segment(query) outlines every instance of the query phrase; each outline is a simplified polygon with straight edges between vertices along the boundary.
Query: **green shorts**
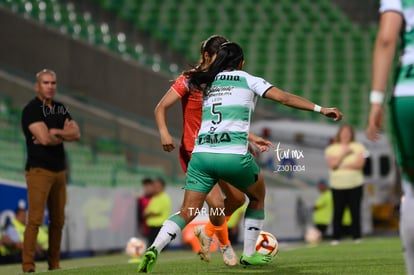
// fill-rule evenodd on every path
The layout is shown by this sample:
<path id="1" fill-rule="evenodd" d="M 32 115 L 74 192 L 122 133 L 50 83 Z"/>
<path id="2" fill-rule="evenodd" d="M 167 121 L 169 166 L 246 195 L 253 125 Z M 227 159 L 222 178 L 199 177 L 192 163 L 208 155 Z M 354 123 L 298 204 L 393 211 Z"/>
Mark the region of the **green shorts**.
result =
<path id="1" fill-rule="evenodd" d="M 414 169 L 414 127 L 413 129 L 414 121 L 414 96 L 403 96 L 399 97 L 392 97 L 390 101 L 390 106 L 392 134 L 393 142 L 395 144 L 396 154 L 397 161 L 400 166 L 405 168 Z"/>
<path id="2" fill-rule="evenodd" d="M 218 180 L 221 179 L 242 190 L 247 188 L 255 183 L 257 180 L 260 170 L 250 153 L 244 155 L 236 154 L 226 154 L 206 153 L 200 152 L 198 153 L 193 153 L 188 168 L 185 186 L 184 189 L 205 193 L 209 193 Z"/>

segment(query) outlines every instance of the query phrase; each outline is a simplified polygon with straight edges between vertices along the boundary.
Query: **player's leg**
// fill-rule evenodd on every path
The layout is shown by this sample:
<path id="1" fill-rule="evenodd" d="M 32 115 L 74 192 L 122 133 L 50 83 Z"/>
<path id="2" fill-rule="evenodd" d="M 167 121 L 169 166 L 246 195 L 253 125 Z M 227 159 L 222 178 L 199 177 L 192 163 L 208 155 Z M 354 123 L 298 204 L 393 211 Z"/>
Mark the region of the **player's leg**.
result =
<path id="1" fill-rule="evenodd" d="M 220 160 L 217 160 L 218 173 L 218 177 L 230 183 L 245 193 L 249 197 L 249 202 L 244 217 L 244 241 L 243 254 L 240 260 L 241 263 L 246 265 L 250 264 L 257 265 L 268 264 L 272 259 L 272 257 L 268 255 L 263 255 L 256 252 L 255 245 L 260 232 L 262 230 L 264 221 L 264 209 L 265 187 L 264 180 L 259 168 L 250 153 L 245 154 L 247 155 L 228 155 L 222 154 Z"/>
<path id="2" fill-rule="evenodd" d="M 200 244 L 200 249 L 199 254 L 202 260 L 209 261 L 210 259 L 210 247 L 213 237 L 215 233 L 215 226 L 220 226 L 225 222 L 224 218 L 217 215 L 212 215 L 214 216 L 209 216 L 209 220 L 205 226 L 198 226 L 194 228 L 194 233 L 198 239 Z M 218 187 L 214 187 L 207 196 L 206 201 L 210 209 L 222 209 L 224 206 L 223 199 L 219 190 Z M 179 156 L 180 164 L 184 172 L 187 173 L 188 165 L 192 155 L 192 152 L 184 149 L 182 144 L 180 147 Z M 224 244 L 226 238 L 221 236 L 219 231 L 218 237 L 219 241 Z"/>
<path id="3" fill-rule="evenodd" d="M 209 216 L 209 220 L 205 226 L 198 226 L 194 228 L 194 233 L 197 237 L 199 241 L 201 250 L 199 252 L 201 259 L 206 261 L 210 261 L 210 247 L 213 235 L 216 235 L 220 243 L 220 249 L 223 253 L 224 262 L 228 265 L 234 265 L 237 263 L 235 254 L 233 249 L 231 248 L 228 236 L 227 226 L 225 218 L 221 211 L 224 209 L 224 199 L 218 186 L 214 186 L 207 196 L 206 201 L 211 211 Z M 184 172 L 187 172 L 188 164 L 193 153 L 185 150 L 181 145 L 180 150 L 180 163 Z"/>
<path id="4" fill-rule="evenodd" d="M 147 250 L 138 268 L 138 272 L 142 272 L 146 273 L 151 272 L 156 262 L 159 253 L 173 240 L 177 237 L 185 226 L 194 219 L 203 205 L 207 193 L 189 190 L 186 190 L 184 196 L 183 202 L 179 212 L 173 215 L 164 222 L 154 241 Z"/>
<path id="5" fill-rule="evenodd" d="M 226 213 L 233 213 L 239 204 L 241 200 L 237 195 L 238 193 L 243 200 L 240 204 L 244 203 L 244 193 L 220 179 L 219 183 L 215 185 L 207 196 L 206 201 L 209 206 L 209 220 L 205 226 L 199 226 L 194 229 L 195 234 L 199 240 L 201 249 L 199 253 L 202 260 L 209 261 L 210 259 L 210 246 L 212 238 L 215 234 L 218 239 L 221 253 L 222 252 L 224 264 L 232 266 L 237 264 L 237 258 L 230 241 L 228 231 Z M 222 193 L 225 193 L 227 202 L 226 204 Z M 230 209 L 226 209 L 228 204 Z M 229 192 L 233 191 L 234 195 Z M 221 187 L 223 186 L 224 190 Z"/>
<path id="6" fill-rule="evenodd" d="M 210 259 L 210 247 L 214 233 L 214 226 L 212 222 L 217 225 L 219 225 L 224 222 L 217 219 L 220 217 L 209 217 L 209 220 L 206 225 L 200 226 L 196 226 L 194 229 L 194 233 L 198 240 L 200 244 L 200 250 L 198 252 L 202 260 L 209 261 Z M 180 164 L 184 172 L 187 174 L 188 166 L 193 152 L 185 150 L 182 144 L 181 144 L 179 152 L 179 158 Z M 214 195 L 213 193 L 217 194 L 218 188 L 214 187 L 207 196 L 206 201 L 209 207 L 224 207 L 224 205 L 220 205 L 220 201 L 222 204 L 222 198 Z"/>
<path id="7" fill-rule="evenodd" d="M 239 207 L 243 206 L 246 200 L 245 195 L 244 193 L 224 180 L 219 180 L 218 183 L 222 192 L 223 192 L 225 196 L 224 201 L 224 210 L 226 217 L 230 217 Z"/>
<path id="8" fill-rule="evenodd" d="M 156 262 L 158 255 L 182 230 L 186 225 L 200 213 L 206 197 L 216 182 L 216 179 L 212 178 L 208 173 L 204 172 L 204 169 L 209 170 L 209 163 L 211 163 L 209 156 L 201 153 L 194 155 L 190 163 L 186 178 L 184 198 L 179 212 L 173 215 L 164 222 L 159 232 L 152 245 L 147 250 L 138 268 L 138 272 L 151 272 Z"/>
<path id="9" fill-rule="evenodd" d="M 210 220 L 206 225 L 205 232 L 207 236 L 212 237 L 214 233 L 218 238 L 221 246 L 225 246 L 230 244 L 229 240 L 228 235 L 227 223 L 225 217 L 229 217 L 236 210 L 245 203 L 245 197 L 244 193 L 239 190 L 235 187 L 231 185 L 223 180 L 219 180 L 217 184 L 213 188 L 207 196 L 206 201 L 210 208 Z M 224 192 L 225 198 L 223 196 Z"/>
<path id="10" fill-rule="evenodd" d="M 245 192 L 249 199 L 249 203 L 244 216 L 245 220 L 244 239 L 244 247 L 243 251 L 245 255 L 250 256 L 254 254 L 255 250 L 255 245 L 258 236 L 263 227 L 264 217 L 264 205 L 265 187 L 263 179 L 263 176 L 259 173 L 257 182 L 251 186 L 247 188 Z"/>
<path id="11" fill-rule="evenodd" d="M 224 224 L 225 222 L 225 216 L 224 211 L 225 209 L 224 198 L 219 186 L 216 184 L 208 194 L 206 198 L 206 202 L 210 208 L 209 213 L 209 221 L 206 226 L 206 231 L 207 235 L 211 237 L 212 237 L 215 232 L 214 231 L 214 226 L 220 226 Z M 219 238 L 219 242 L 220 241 L 226 242 L 226 240 L 220 240 Z M 224 246 L 227 243 L 223 243 Z M 209 228 L 208 230 L 207 228 L 208 226 Z"/>
<path id="12" fill-rule="evenodd" d="M 245 192 L 249 199 L 249 203 L 246 210 L 244 217 L 244 239 L 243 254 L 240 259 L 240 263 L 246 265 L 263 265 L 267 264 L 272 261 L 272 256 L 259 254 L 255 249 L 257 239 L 259 235 L 263 228 L 264 220 L 264 209 L 265 187 L 263 176 L 261 173 L 257 175 L 257 181 L 252 185 L 245 189 Z"/>
<path id="13" fill-rule="evenodd" d="M 224 262 L 228 265 L 237 265 L 237 257 L 232 247 L 229 235 L 229 231 L 227 223 L 233 213 L 240 207 L 244 205 L 246 199 L 245 194 L 235 187 L 223 180 L 219 180 L 218 183 L 222 192 L 225 196 L 224 203 L 224 213 L 226 217 L 224 224 L 218 228 L 216 228 L 216 235 L 222 238 L 227 240 L 228 244 L 224 246 L 220 245 L 220 250 L 222 253 Z"/>
<path id="14" fill-rule="evenodd" d="M 225 217 L 224 212 L 224 199 L 220 189 L 218 185 L 216 184 L 206 197 L 206 201 L 209 207 L 209 220 L 206 225 L 198 226 L 194 228 L 194 233 L 198 239 L 200 244 L 200 248 L 199 255 L 202 260 L 209 262 L 210 260 L 210 246 L 214 235 L 216 235 L 219 241 L 221 247 L 228 246 L 230 243 L 228 238 L 228 234 L 222 234 L 224 233 L 222 229 L 223 227 L 227 229 Z"/>

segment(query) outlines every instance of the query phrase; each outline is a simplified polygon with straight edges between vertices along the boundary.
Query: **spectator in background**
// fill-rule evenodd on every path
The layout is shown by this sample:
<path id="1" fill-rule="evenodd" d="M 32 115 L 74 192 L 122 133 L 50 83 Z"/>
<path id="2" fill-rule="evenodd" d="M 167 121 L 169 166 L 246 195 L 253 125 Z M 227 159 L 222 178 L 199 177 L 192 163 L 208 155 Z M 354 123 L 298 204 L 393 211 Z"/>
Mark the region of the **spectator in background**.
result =
<path id="1" fill-rule="evenodd" d="M 144 213 L 145 219 L 149 229 L 148 241 L 148 245 L 152 244 L 160 229 L 164 221 L 170 216 L 171 212 L 171 200 L 169 196 L 165 191 L 165 182 L 162 178 L 158 178 L 153 181 L 153 190 L 154 192 L 147 207 L 145 208 Z"/>
<path id="2" fill-rule="evenodd" d="M 2 232 L 0 230 L 0 264 L 3 264 L 8 263 L 7 258 L 7 249 L 4 245 L 3 236 Z"/>
<path id="3" fill-rule="evenodd" d="M 397 162 L 401 172 L 404 195 L 400 210 L 400 232 L 403 248 L 407 274 L 414 275 L 414 221 L 413 217 L 414 207 L 414 150 L 413 146 L 414 134 L 414 81 L 414 50 L 413 39 L 414 17 L 414 1 L 390 0 L 381 0 L 380 5 L 380 15 L 379 26 L 374 48 L 372 63 L 372 77 L 370 99 L 370 110 L 367 131 L 368 138 L 373 141 L 377 140 L 383 124 L 383 117 L 384 113 L 383 104 L 393 62 L 397 52 L 400 60 L 396 70 L 394 82 L 395 86 L 389 104 L 391 126 Z M 395 50 L 399 44 L 399 51 Z"/>
<path id="4" fill-rule="evenodd" d="M 64 105 L 54 100 L 57 88 L 56 72 L 46 69 L 36 74 L 36 81 L 35 85 L 36 95 L 24 108 L 22 113 L 21 124 L 26 141 L 27 157 L 25 172 L 28 201 L 28 221 L 24 236 L 22 259 L 22 266 L 23 272 L 35 272 L 35 262 L 36 242 L 39 226 L 43 223 L 45 206 L 48 205 L 49 217 L 49 232 L 48 265 L 49 270 L 60 269 L 60 249 L 62 234 L 62 229 L 65 221 L 64 210 L 66 202 L 66 159 L 63 142 L 80 140 L 80 131 L 78 125 L 73 119 Z"/>
<path id="5" fill-rule="evenodd" d="M 315 226 L 321 233 L 323 237 L 326 237 L 326 232 L 328 227 L 331 223 L 332 219 L 332 208 L 333 210 L 332 201 L 332 195 L 327 184 L 326 180 L 320 180 L 318 184 L 318 188 L 320 195 L 315 202 L 313 209 L 313 222 Z"/>
<path id="6" fill-rule="evenodd" d="M 332 245 L 338 244 L 343 234 L 342 225 L 342 221 L 345 208 L 348 206 L 351 212 L 352 222 L 352 237 L 356 243 L 360 242 L 361 234 L 361 205 L 363 193 L 363 167 L 365 163 L 365 147 L 360 143 L 354 141 L 354 129 L 349 125 L 345 124 L 340 127 L 337 133 L 334 143 L 328 146 L 325 151 L 327 162 L 329 169 L 329 180 L 333 198 L 334 211 L 333 218 L 333 236 Z"/>
<path id="7" fill-rule="evenodd" d="M 2 233 L 1 242 L 3 246 L 0 250 L 3 258 L 1 262 L 6 263 L 14 263 L 22 261 L 22 253 L 24 237 L 24 232 L 26 228 L 26 211 L 25 207 L 18 207 L 15 211 L 15 216 L 5 227 Z M 48 250 L 48 238 L 47 229 L 44 225 L 39 227 L 39 232 L 37 236 L 36 251 L 36 259 L 41 260 L 45 259 L 47 248 Z"/>
<path id="8" fill-rule="evenodd" d="M 315 202 L 313 209 L 313 222 L 315 226 L 321 233 L 323 238 L 327 238 L 327 229 L 332 222 L 333 210 L 333 204 L 332 193 L 329 189 L 328 183 L 323 179 L 321 179 L 318 184 L 318 188 L 320 195 Z M 347 232 L 350 230 L 345 230 L 351 225 L 352 221 L 349 209 L 350 208 L 346 207 L 344 213 L 342 220 L 342 224 L 343 232 Z"/>
<path id="9" fill-rule="evenodd" d="M 138 198 L 138 208 L 137 213 L 138 229 L 141 234 L 145 237 L 148 237 L 149 233 L 149 229 L 144 215 L 144 211 L 148 205 L 152 196 L 153 196 L 154 192 L 153 180 L 150 178 L 144 178 L 142 181 L 143 193 Z"/>

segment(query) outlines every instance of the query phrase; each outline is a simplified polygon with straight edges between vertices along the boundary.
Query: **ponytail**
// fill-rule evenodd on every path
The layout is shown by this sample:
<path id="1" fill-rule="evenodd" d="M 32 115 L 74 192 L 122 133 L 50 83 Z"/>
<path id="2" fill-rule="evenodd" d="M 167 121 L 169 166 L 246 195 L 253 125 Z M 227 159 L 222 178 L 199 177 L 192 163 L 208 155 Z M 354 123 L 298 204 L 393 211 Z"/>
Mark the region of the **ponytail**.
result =
<path id="1" fill-rule="evenodd" d="M 225 70 L 234 70 L 239 66 L 240 62 L 244 60 L 243 52 L 241 47 L 237 44 L 233 42 L 226 42 L 221 45 L 217 53 L 216 60 L 212 63 L 207 71 L 194 71 L 188 73 L 189 77 L 189 83 L 199 89 L 208 88 L 214 80 L 215 76 L 219 73 Z"/>

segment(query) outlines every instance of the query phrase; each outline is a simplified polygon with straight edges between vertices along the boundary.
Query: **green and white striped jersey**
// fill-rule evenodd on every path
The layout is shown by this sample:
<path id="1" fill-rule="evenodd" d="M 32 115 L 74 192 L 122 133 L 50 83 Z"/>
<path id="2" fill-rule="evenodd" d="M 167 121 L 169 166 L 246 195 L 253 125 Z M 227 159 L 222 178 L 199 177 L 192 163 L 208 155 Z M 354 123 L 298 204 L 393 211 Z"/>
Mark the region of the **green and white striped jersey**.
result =
<path id="1" fill-rule="evenodd" d="M 253 76 L 243 71 L 235 70 L 233 71 L 225 71 L 218 74 L 212 84 L 203 98 L 203 106 L 202 121 L 193 153 L 202 152 L 240 154 L 246 154 L 248 147 L 248 136 L 251 118 L 256 102 L 258 96 L 262 96 L 272 85 L 262 78 Z"/>
<path id="2" fill-rule="evenodd" d="M 414 96 L 414 91 L 413 87 L 414 83 L 414 0 L 381 0 L 379 13 L 383 13 L 389 11 L 399 12 L 403 17 L 405 30 L 401 33 L 402 45 L 402 53 L 400 59 L 400 69 L 397 78 L 396 85 L 393 96 Z"/>

